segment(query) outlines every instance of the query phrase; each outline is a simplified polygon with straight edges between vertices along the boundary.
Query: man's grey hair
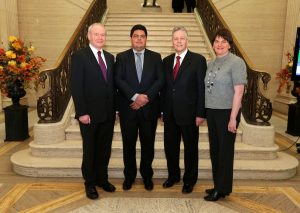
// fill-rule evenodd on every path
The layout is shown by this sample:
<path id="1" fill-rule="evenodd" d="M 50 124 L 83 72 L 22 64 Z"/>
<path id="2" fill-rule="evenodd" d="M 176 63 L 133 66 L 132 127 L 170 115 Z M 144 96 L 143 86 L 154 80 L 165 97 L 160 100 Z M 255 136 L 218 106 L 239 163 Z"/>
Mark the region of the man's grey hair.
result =
<path id="1" fill-rule="evenodd" d="M 100 26 L 104 28 L 104 25 L 98 22 L 96 22 L 92 24 L 88 27 L 88 33 L 90 33 L 93 27 L 96 26 Z"/>
<path id="2" fill-rule="evenodd" d="M 173 36 L 175 32 L 179 31 L 183 31 L 186 35 L 186 38 L 188 38 L 188 33 L 185 27 L 181 26 L 175 26 L 172 31 L 172 36 Z"/>

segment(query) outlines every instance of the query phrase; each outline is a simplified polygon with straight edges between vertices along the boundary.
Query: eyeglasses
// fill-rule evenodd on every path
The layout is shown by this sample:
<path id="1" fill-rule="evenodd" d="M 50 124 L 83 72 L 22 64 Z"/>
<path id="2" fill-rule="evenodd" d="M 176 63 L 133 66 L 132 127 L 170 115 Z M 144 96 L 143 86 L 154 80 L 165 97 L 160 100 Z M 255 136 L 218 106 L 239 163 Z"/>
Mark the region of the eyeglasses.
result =
<path id="1" fill-rule="evenodd" d="M 212 93 L 212 89 L 214 85 L 214 80 L 216 77 L 217 73 L 212 71 L 212 69 L 211 69 L 208 74 L 207 83 L 207 87 L 206 85 L 208 93 L 212 94 L 210 93 Z"/>

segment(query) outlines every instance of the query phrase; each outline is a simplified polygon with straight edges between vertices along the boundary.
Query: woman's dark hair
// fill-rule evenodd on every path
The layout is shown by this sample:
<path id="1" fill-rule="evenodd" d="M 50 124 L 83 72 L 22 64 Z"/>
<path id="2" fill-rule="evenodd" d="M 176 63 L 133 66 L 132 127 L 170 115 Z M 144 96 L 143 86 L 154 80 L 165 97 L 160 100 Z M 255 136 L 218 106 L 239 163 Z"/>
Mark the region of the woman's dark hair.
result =
<path id="1" fill-rule="evenodd" d="M 144 32 L 147 38 L 147 31 L 146 27 L 140 24 L 136 24 L 138 25 L 134 25 L 131 30 L 130 35 L 131 38 L 132 36 L 134 32 L 134 31 L 139 30 L 145 31 Z"/>
<path id="2" fill-rule="evenodd" d="M 231 47 L 233 43 L 232 33 L 231 35 L 231 33 L 228 29 L 224 28 L 219 29 L 217 32 L 216 32 L 214 37 L 212 41 L 212 45 L 214 41 L 215 41 L 216 37 L 221 37 L 225 39 L 230 45 Z"/>

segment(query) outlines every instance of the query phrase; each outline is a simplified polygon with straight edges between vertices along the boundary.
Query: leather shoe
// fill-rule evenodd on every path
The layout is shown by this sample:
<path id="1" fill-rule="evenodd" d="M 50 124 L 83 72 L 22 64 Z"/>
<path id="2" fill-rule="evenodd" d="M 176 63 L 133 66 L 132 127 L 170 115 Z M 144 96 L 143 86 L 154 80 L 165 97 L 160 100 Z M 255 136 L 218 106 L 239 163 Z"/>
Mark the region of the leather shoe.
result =
<path id="1" fill-rule="evenodd" d="M 182 189 L 182 193 L 187 194 L 187 193 L 191 193 L 193 190 L 193 186 L 189 184 L 184 184 Z"/>
<path id="2" fill-rule="evenodd" d="M 167 179 L 163 184 L 163 188 L 169 188 L 171 187 L 176 183 L 180 181 L 176 181 L 169 179 Z"/>
<path id="3" fill-rule="evenodd" d="M 96 186 L 85 186 L 86 195 L 89 199 L 93 199 L 93 200 L 98 198 L 99 196 L 97 191 L 95 187 Z"/>
<path id="4" fill-rule="evenodd" d="M 102 188 L 104 191 L 109 192 L 114 192 L 116 189 L 114 185 L 107 181 L 108 182 L 106 182 L 102 184 L 98 184 L 97 186 Z"/>
<path id="5" fill-rule="evenodd" d="M 209 194 L 213 193 L 214 189 L 215 188 L 209 188 L 211 189 L 207 189 L 204 191 L 208 194 Z"/>
<path id="6" fill-rule="evenodd" d="M 153 188 L 153 181 L 150 179 L 144 179 L 143 183 L 144 181 L 144 186 L 146 190 L 151 191 Z"/>
<path id="7" fill-rule="evenodd" d="M 208 201 L 216 201 L 220 199 L 221 198 L 225 198 L 225 195 L 221 193 L 217 192 L 219 191 L 214 190 L 212 193 L 204 197 L 205 200 Z"/>
<path id="8" fill-rule="evenodd" d="M 123 183 L 123 190 L 130 190 L 132 187 L 133 181 L 132 181 L 125 179 Z"/>

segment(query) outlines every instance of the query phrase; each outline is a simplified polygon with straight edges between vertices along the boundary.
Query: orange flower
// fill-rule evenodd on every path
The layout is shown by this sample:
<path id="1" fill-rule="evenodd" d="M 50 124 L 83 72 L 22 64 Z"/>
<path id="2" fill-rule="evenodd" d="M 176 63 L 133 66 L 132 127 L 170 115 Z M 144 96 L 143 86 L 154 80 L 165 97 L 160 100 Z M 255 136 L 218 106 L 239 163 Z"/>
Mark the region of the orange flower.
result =
<path id="1" fill-rule="evenodd" d="M 3 94 L 7 94 L 8 88 L 13 85 L 16 80 L 18 80 L 22 83 L 25 88 L 30 86 L 29 81 L 38 81 L 39 71 L 42 65 L 45 61 L 45 59 L 41 57 L 33 55 L 35 49 L 30 43 L 27 47 L 23 41 L 14 36 L 9 36 L 9 42 L 8 49 L 0 48 L 0 88 Z"/>

